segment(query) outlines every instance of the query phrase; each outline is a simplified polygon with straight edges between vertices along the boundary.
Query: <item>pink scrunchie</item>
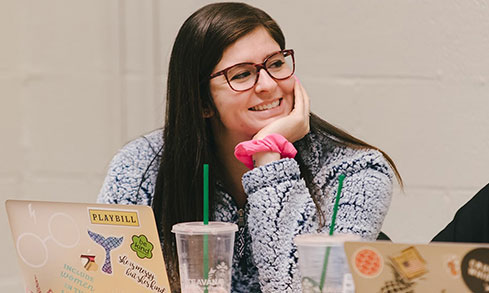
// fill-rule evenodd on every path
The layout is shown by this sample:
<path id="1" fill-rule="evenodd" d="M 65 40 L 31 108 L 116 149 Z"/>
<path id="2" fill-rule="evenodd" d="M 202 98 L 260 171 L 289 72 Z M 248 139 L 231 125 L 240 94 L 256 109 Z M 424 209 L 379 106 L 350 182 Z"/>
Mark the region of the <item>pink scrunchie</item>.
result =
<path id="1" fill-rule="evenodd" d="M 237 159 L 246 165 L 249 169 L 253 169 L 253 161 L 252 157 L 255 153 L 262 152 L 276 152 L 281 154 L 281 158 L 294 158 L 297 153 L 297 151 L 293 145 L 285 138 L 279 134 L 271 134 L 260 140 L 253 140 L 242 142 L 236 145 L 234 154 Z"/>

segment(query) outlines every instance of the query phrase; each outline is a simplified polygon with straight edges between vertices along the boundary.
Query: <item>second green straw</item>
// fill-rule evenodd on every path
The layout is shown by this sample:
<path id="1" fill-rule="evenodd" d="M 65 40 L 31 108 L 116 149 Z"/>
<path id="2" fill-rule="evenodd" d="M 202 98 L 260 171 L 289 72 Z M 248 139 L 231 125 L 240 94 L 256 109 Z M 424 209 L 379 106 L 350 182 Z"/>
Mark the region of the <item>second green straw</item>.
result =
<path id="1" fill-rule="evenodd" d="M 339 204 L 339 200 L 341 195 L 343 184 L 344 178 L 345 180 L 346 175 L 342 174 L 339 177 L 338 189 L 337 192 L 334 205 L 333 210 L 332 218 L 329 233 L 329 235 L 333 235 L 337 214 Z M 321 277 L 319 289 L 322 292 L 324 285 L 326 277 L 326 273 L 327 269 L 329 256 L 330 252 L 330 246 L 328 246 L 326 250 Z"/>

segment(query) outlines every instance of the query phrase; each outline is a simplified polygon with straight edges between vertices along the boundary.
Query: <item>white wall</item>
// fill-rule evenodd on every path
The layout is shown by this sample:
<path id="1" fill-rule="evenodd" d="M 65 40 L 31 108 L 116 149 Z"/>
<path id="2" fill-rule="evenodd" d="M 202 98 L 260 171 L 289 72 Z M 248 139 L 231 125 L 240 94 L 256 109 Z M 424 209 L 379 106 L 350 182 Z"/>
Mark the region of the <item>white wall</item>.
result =
<path id="1" fill-rule="evenodd" d="M 489 181 L 485 167 L 489 159 L 489 116 L 489 1 L 466 0 L 406 1 L 378 0 L 316 1 L 249 1 L 268 12 L 279 22 L 287 37 L 288 47 L 297 50 L 297 73 L 312 99 L 312 110 L 327 120 L 386 151 L 396 162 L 405 182 L 404 194 L 397 189 L 383 230 L 396 241 L 426 242 L 449 222 L 456 210 Z M 95 200 L 110 158 L 124 143 L 140 134 L 161 126 L 163 119 L 165 78 L 169 52 L 178 28 L 191 13 L 209 1 L 61 0 L 0 0 L 0 196 L 3 201 L 10 198 L 89 202 Z M 0 268 L 0 292 L 22 292 L 22 286 L 6 216 L 3 210 L 0 217 L 0 228 L 5 237 L 0 246 L 3 264 Z"/>

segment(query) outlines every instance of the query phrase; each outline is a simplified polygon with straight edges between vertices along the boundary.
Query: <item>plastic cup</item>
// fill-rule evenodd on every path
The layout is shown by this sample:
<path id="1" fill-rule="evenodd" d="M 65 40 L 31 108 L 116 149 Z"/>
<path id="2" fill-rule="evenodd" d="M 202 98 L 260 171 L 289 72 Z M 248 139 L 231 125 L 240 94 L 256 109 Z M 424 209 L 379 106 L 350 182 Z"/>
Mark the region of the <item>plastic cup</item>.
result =
<path id="1" fill-rule="evenodd" d="M 299 268 L 301 276 L 302 293 L 316 292 L 327 293 L 354 293 L 355 289 L 352 276 L 348 265 L 348 261 L 344 249 L 344 242 L 349 241 L 361 241 L 361 237 L 357 235 L 347 234 L 338 234 L 334 235 L 322 234 L 305 234 L 294 237 L 294 242 L 298 248 L 299 258 Z M 322 277 L 323 279 L 323 284 L 322 291 L 320 288 Z M 323 270 L 325 273 L 323 277 Z"/>
<path id="2" fill-rule="evenodd" d="M 172 227 L 172 232 L 176 234 L 177 251 L 179 263 L 180 280 L 182 293 L 198 293 L 202 292 L 211 293 L 227 293 L 231 291 L 232 258 L 233 254 L 235 233 L 238 229 L 237 225 L 232 223 L 218 222 L 209 222 L 207 226 L 202 222 L 186 222 L 177 224 Z"/>

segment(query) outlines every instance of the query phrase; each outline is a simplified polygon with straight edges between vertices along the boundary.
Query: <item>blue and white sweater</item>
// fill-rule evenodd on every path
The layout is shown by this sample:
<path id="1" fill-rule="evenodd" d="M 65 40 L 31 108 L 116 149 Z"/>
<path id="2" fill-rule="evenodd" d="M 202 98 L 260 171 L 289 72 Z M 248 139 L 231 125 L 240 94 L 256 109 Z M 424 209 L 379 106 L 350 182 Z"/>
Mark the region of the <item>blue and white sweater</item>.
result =
<path id="1" fill-rule="evenodd" d="M 245 209 L 245 225 L 237 231 L 233 260 L 232 292 L 301 292 L 299 272 L 297 264 L 298 253 L 292 239 L 297 235 L 305 233 L 316 233 L 318 229 L 318 218 L 316 208 L 305 182 L 301 177 L 298 163 L 292 159 L 282 159 L 249 171 L 241 178 L 248 200 Z M 319 194 L 320 206 L 327 222 L 320 232 L 328 232 L 340 174 L 346 174 L 343 186 L 334 232 L 356 234 L 367 240 L 374 240 L 379 233 L 391 201 L 393 172 L 389 165 L 380 152 L 369 149 L 355 149 L 339 146 L 333 143 L 331 138 L 309 133 L 312 143 L 306 145 L 303 141 L 295 143 L 301 156 L 313 175 L 312 183 Z M 108 173 L 98 198 L 98 202 L 107 203 L 151 205 L 160 161 L 159 153 L 162 145 L 162 131 L 158 130 L 131 142 L 121 149 L 111 162 Z M 231 196 L 218 184 L 216 189 L 222 199 L 215 209 L 215 220 L 238 223 L 239 210 Z"/>

